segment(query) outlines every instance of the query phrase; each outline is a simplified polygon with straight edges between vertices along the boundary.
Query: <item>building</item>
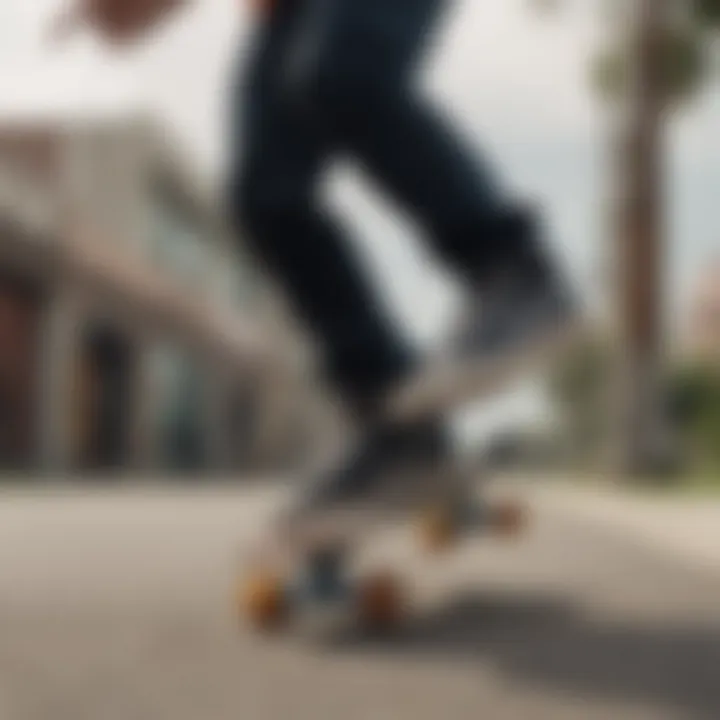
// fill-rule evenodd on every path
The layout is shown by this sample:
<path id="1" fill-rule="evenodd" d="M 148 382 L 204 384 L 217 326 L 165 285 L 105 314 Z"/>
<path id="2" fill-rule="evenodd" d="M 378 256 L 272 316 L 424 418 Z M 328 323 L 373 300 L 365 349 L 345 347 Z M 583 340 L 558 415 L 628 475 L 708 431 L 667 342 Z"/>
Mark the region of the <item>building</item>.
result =
<path id="1" fill-rule="evenodd" d="M 686 353 L 696 357 L 714 360 L 720 359 L 720 260 L 716 260 L 706 265 L 694 287 L 691 301 L 689 318 L 686 326 L 683 330 L 685 336 L 683 344 Z"/>
<path id="2" fill-rule="evenodd" d="M 282 433 L 289 434 L 290 401 L 298 397 L 297 352 L 267 288 L 245 260 L 240 246 L 224 228 L 219 212 L 161 127 L 141 117 L 98 120 L 0 122 L 0 467 L 43 468 L 52 472 L 110 469 L 197 468 L 224 470 L 247 466 L 260 453 L 279 454 Z"/>

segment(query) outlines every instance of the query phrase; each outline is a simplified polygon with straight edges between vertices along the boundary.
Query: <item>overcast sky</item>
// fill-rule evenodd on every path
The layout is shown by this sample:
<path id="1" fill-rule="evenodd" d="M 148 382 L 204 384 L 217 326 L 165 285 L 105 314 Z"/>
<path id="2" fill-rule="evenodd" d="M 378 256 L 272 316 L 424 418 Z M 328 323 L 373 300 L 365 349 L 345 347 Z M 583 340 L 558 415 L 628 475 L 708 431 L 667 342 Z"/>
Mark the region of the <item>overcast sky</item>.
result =
<path id="1" fill-rule="evenodd" d="M 601 210 L 605 189 L 603 172 L 603 118 L 586 87 L 586 63 L 598 41 L 598 21 L 588 9 L 589 0 L 576 0 L 575 8 L 558 19 L 540 19 L 528 11 L 528 0 L 458 0 L 432 56 L 427 79 L 440 100 L 450 106 L 462 129 L 497 168 L 505 183 L 543 201 L 550 221 L 551 239 L 580 286 L 597 285 L 601 253 Z M 83 36 L 61 50 L 50 50 L 42 41 L 42 30 L 59 0 L 0 0 L 0 115 L 110 110 L 145 105 L 157 111 L 194 153 L 204 172 L 215 173 L 223 166 L 227 92 L 234 64 L 240 62 L 250 22 L 241 0 L 197 0 L 195 8 L 170 27 L 149 47 L 141 48 L 126 57 L 100 50 L 91 39 Z M 670 300 L 677 313 L 697 272 L 720 247 L 720 213 L 717 200 L 720 187 L 720 93 L 711 90 L 674 123 L 672 138 Z M 453 295 L 444 277 L 429 267 L 427 255 L 413 242 L 411 227 L 347 169 L 339 169 L 329 181 L 329 193 L 347 212 L 362 248 L 366 251 L 395 311 L 419 340 L 432 337 L 447 318 Z"/>

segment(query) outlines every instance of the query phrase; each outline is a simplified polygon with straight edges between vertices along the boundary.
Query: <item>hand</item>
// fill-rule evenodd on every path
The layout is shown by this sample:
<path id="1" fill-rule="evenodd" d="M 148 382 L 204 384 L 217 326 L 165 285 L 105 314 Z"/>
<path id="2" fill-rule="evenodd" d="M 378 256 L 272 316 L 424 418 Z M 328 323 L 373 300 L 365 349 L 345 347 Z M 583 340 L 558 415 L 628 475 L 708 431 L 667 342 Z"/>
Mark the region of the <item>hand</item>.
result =
<path id="1" fill-rule="evenodd" d="M 261 17 L 266 17 L 272 14 L 279 0 L 246 0 L 252 13 L 256 16 Z"/>
<path id="2" fill-rule="evenodd" d="M 122 44 L 136 40 L 156 27 L 172 13 L 187 3 L 187 0 L 75 0 L 75 6 L 58 18 L 51 29 L 51 40 L 63 40 L 80 26 L 85 25 L 90 27 L 106 41 L 115 44 Z"/>

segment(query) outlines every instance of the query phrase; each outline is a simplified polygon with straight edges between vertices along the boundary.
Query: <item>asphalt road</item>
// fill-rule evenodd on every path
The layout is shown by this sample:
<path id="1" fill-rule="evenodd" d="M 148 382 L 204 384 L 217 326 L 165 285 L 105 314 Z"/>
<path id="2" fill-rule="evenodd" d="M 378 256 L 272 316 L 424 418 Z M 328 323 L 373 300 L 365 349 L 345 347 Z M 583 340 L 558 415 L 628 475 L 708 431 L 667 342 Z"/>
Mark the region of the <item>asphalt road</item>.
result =
<path id="1" fill-rule="evenodd" d="M 99 492 L 0 493 L 0 719 L 5 720 L 385 720 L 524 720 L 680 718 L 716 720 L 720 715 L 720 578 L 633 542 L 609 526 L 581 521 L 553 503 L 544 503 L 526 537 L 511 545 L 478 538 L 443 560 L 422 559 L 401 532 L 378 540 L 368 561 L 391 563 L 413 589 L 414 611 L 397 637 L 381 640 L 349 636 L 333 644 L 312 643 L 296 636 L 263 640 L 245 628 L 234 612 L 232 590 L 240 553 L 275 502 L 275 490 L 190 492 L 134 489 Z"/>

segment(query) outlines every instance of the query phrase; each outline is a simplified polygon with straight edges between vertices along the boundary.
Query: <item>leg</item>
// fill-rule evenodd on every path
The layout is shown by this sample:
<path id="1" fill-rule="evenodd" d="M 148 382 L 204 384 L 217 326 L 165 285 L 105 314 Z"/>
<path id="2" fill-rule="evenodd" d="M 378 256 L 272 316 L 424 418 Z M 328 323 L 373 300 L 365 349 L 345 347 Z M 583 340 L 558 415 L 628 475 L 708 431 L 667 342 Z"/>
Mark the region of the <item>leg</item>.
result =
<path id="1" fill-rule="evenodd" d="M 345 149 L 352 153 L 384 188 L 415 213 L 440 254 L 466 282 L 483 307 L 479 314 L 474 302 L 454 346 L 467 368 L 454 363 L 443 368 L 423 412 L 436 407 L 435 394 L 451 403 L 466 396 L 478 375 L 489 388 L 502 384 L 491 372 L 474 372 L 479 359 L 495 361 L 499 353 L 542 359 L 575 331 L 565 332 L 574 308 L 540 241 L 539 232 L 530 216 L 504 199 L 484 165 L 460 142 L 445 118 L 424 99 L 416 86 L 414 70 L 445 0 L 331 0 L 307 0 L 311 9 L 306 27 L 315 41 L 314 53 L 304 55 L 293 78 L 298 103 L 304 104 L 315 120 Z M 500 362 L 512 378 L 515 366 L 506 363 L 501 355 Z M 414 399 L 406 408 L 411 415 L 417 412 Z M 420 384 L 426 384 L 426 373 L 421 373 Z"/>
<path id="2" fill-rule="evenodd" d="M 277 279 L 323 349 L 329 374 L 336 382 L 344 398 L 361 419 L 359 442 L 341 462 L 320 477 L 310 493 L 301 490 L 301 496 L 291 509 L 293 519 L 334 503 L 367 496 L 393 482 L 400 466 L 422 469 L 444 455 L 445 441 L 443 426 L 435 420 L 389 428 L 374 419 L 373 405 L 383 400 L 387 389 L 406 375 L 414 359 L 382 310 L 339 226 L 321 206 L 317 197 L 317 180 L 333 148 L 325 126 L 317 123 L 287 90 L 287 73 L 302 14 L 302 3 L 282 2 L 262 30 L 238 104 L 245 111 L 240 142 L 245 156 L 235 163 L 230 196 L 234 218 L 255 253 Z"/>
<path id="3" fill-rule="evenodd" d="M 507 219 L 508 209 L 488 169 L 460 140 L 448 120 L 424 98 L 415 85 L 415 73 L 425 45 L 442 10 L 445 0 L 365 0 L 361 3 L 351 0 L 309 0 L 310 11 L 304 29 L 313 36 L 313 51 L 299 58 L 293 78 L 299 102 L 303 102 L 343 149 L 349 151 L 393 197 L 411 209 L 425 227 L 438 252 L 457 270 L 479 272 L 508 258 L 517 258 L 523 233 L 513 229 Z"/>
<path id="4" fill-rule="evenodd" d="M 266 22 L 249 69 L 249 78 L 237 103 L 245 109 L 242 136 L 238 138 L 245 154 L 233 175 L 231 197 L 234 217 L 257 255 L 286 290 L 297 311 L 316 336 L 325 354 L 328 372 L 351 407 L 357 409 L 362 421 L 359 442 L 339 464 L 321 477 L 310 493 L 304 492 L 294 511 L 321 509 L 334 502 L 368 496 L 392 483 L 400 468 L 411 468 L 410 476 L 446 454 L 443 424 L 435 420 L 389 428 L 372 416 L 374 403 L 383 401 L 389 387 L 407 375 L 414 360 L 381 308 L 339 226 L 320 205 L 317 195 L 317 180 L 333 149 L 332 138 L 288 89 L 288 72 L 294 67 L 293 52 L 307 4 L 285 1 Z"/>
<path id="5" fill-rule="evenodd" d="M 236 107 L 243 109 L 241 137 L 234 138 L 246 153 L 241 163 L 237 161 L 230 192 L 234 216 L 261 259 L 282 284 L 303 320 L 307 323 L 324 351 L 328 373 L 354 408 L 362 410 L 391 383 L 406 373 L 412 359 L 395 328 L 391 325 L 338 223 L 320 205 L 317 196 L 317 179 L 332 150 L 326 133 L 307 116 L 304 109 L 293 103 L 286 93 L 286 74 L 291 52 L 303 17 L 299 2 L 282 2 L 263 27 L 249 69 L 248 78 L 239 95 Z"/>

